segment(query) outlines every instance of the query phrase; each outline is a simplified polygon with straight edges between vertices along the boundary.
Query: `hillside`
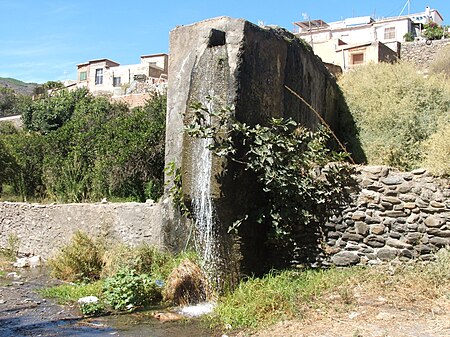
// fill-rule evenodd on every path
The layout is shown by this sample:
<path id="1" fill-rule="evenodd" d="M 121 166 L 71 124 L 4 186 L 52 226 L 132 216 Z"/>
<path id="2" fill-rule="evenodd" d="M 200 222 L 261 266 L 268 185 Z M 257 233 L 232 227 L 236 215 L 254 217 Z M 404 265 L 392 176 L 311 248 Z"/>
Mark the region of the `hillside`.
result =
<path id="1" fill-rule="evenodd" d="M 34 83 L 26 83 L 16 79 L 10 78 L 4 78 L 0 77 L 0 87 L 7 87 L 12 89 L 17 93 L 30 96 L 33 94 L 33 90 L 40 84 Z"/>

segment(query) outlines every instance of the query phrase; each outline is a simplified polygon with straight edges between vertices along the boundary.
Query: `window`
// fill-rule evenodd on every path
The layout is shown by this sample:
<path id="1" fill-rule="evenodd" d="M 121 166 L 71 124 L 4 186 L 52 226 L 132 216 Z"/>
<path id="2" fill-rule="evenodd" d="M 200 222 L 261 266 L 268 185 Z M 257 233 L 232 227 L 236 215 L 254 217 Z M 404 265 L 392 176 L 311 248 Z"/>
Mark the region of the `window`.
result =
<path id="1" fill-rule="evenodd" d="M 103 70 L 101 67 L 100 69 L 96 69 L 95 78 L 95 83 L 96 85 L 103 84 Z"/>
<path id="2" fill-rule="evenodd" d="M 351 55 L 351 64 L 354 65 L 363 64 L 364 62 L 364 53 L 356 53 Z"/>
<path id="3" fill-rule="evenodd" d="M 121 84 L 121 77 L 113 77 L 113 86 L 116 87 L 120 86 Z"/>
<path id="4" fill-rule="evenodd" d="M 385 28 L 384 33 L 384 39 L 387 40 L 391 40 L 396 38 L 396 34 L 395 27 L 387 27 L 389 28 Z"/>
<path id="5" fill-rule="evenodd" d="M 85 71 L 81 72 L 80 72 L 79 76 L 79 80 L 82 81 L 86 81 L 87 79 L 87 72 Z"/>

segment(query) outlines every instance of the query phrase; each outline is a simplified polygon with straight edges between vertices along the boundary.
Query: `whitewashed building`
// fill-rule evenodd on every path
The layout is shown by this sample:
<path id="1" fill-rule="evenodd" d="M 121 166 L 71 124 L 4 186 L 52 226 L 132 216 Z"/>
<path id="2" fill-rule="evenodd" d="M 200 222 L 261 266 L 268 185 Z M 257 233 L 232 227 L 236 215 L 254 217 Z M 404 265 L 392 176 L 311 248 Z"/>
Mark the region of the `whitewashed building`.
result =
<path id="1" fill-rule="evenodd" d="M 135 88 L 140 86 L 157 89 L 158 85 L 164 86 L 167 81 L 168 55 L 166 54 L 141 55 L 139 64 L 123 65 L 108 59 L 100 59 L 92 60 L 77 65 L 77 79 L 76 83 L 70 87 L 75 88 L 85 87 L 94 94 L 124 95 L 131 92 Z"/>
<path id="2" fill-rule="evenodd" d="M 294 23 L 294 33 L 311 45 L 314 51 L 325 62 L 340 66 L 345 71 L 355 66 L 369 62 L 391 61 L 400 56 L 400 43 L 404 41 L 406 34 L 416 38 L 420 37 L 424 24 L 432 22 L 442 25 L 443 18 L 437 10 L 426 7 L 424 12 L 394 17 L 375 19 L 369 16 L 356 17 L 334 22 L 327 23 L 322 20 L 311 20 Z M 391 52 L 385 48 L 389 48 Z"/>

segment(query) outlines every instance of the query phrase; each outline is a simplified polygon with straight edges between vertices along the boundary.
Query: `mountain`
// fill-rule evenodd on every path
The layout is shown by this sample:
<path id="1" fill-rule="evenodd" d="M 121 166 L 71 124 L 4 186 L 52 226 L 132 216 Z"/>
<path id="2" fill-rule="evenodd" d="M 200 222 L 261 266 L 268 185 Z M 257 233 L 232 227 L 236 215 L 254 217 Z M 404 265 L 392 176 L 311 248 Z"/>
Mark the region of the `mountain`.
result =
<path id="1" fill-rule="evenodd" d="M 40 84 L 34 83 L 26 83 L 16 79 L 10 78 L 4 78 L 0 77 L 0 87 L 7 87 L 13 90 L 17 93 L 30 96 L 33 94 L 33 90 Z"/>

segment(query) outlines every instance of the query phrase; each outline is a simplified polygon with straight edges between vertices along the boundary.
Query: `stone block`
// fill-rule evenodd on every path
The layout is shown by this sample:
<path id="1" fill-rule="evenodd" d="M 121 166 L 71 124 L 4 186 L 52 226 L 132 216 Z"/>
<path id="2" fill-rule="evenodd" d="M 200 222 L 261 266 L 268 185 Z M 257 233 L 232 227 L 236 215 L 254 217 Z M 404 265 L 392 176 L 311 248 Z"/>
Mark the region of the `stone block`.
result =
<path id="1" fill-rule="evenodd" d="M 371 247 L 375 248 L 379 248 L 385 246 L 385 241 L 386 241 L 383 237 L 375 235 L 369 235 L 364 239 L 364 243 Z"/>
<path id="2" fill-rule="evenodd" d="M 386 247 L 387 248 L 382 248 L 377 251 L 377 256 L 380 260 L 385 261 L 389 261 L 395 259 L 398 254 L 398 250 L 394 248 L 390 248 Z"/>
<path id="3" fill-rule="evenodd" d="M 386 242 L 386 245 L 396 248 L 403 249 L 411 249 L 414 247 L 410 244 L 402 241 L 401 240 L 389 238 Z"/>
<path id="4" fill-rule="evenodd" d="M 438 247 L 445 247 L 450 245 L 450 238 L 437 237 L 433 237 L 429 239 L 429 243 Z"/>
<path id="5" fill-rule="evenodd" d="M 366 215 L 365 212 L 359 211 L 355 211 L 357 212 L 354 212 L 352 216 L 352 220 L 356 221 L 360 221 L 365 219 Z"/>
<path id="6" fill-rule="evenodd" d="M 450 237 L 450 230 L 442 230 L 438 228 L 429 228 L 427 231 L 428 234 L 430 235 L 442 237 L 446 237 L 446 238 Z"/>
<path id="7" fill-rule="evenodd" d="M 404 180 L 402 177 L 398 176 L 389 176 L 380 180 L 380 181 L 386 185 L 398 185 L 404 182 Z"/>
<path id="8" fill-rule="evenodd" d="M 406 202 L 414 202 L 416 200 L 417 196 L 413 194 L 400 194 L 398 198 L 403 201 Z"/>
<path id="9" fill-rule="evenodd" d="M 362 235 L 354 233 L 345 233 L 342 235 L 342 239 L 344 240 L 358 242 L 362 241 L 364 237 Z"/>
<path id="10" fill-rule="evenodd" d="M 445 223 L 445 219 L 439 216 L 431 215 L 432 216 L 428 216 L 424 221 L 424 224 L 429 227 L 434 227 L 432 228 L 440 227 Z"/>
<path id="11" fill-rule="evenodd" d="M 382 224 L 376 224 L 378 225 L 374 225 L 370 226 L 370 232 L 371 234 L 380 235 L 384 233 L 386 227 Z"/>
<path id="12" fill-rule="evenodd" d="M 364 222 L 360 221 L 356 221 L 355 224 L 355 228 L 356 234 L 360 234 L 361 235 L 366 236 L 369 230 L 369 229 L 368 225 Z"/>
<path id="13" fill-rule="evenodd" d="M 331 260 L 334 265 L 339 266 L 348 266 L 357 264 L 360 262 L 360 258 L 356 253 L 352 252 L 343 251 L 336 254 L 332 256 Z"/>

